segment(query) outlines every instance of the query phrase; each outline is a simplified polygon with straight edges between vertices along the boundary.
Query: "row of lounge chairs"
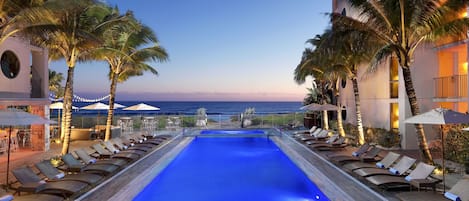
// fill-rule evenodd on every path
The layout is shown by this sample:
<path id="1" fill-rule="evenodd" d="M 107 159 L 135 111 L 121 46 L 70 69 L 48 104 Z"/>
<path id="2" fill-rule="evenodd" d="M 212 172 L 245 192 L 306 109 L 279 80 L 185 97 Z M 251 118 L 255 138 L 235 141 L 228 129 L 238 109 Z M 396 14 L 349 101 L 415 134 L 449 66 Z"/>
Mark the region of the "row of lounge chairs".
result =
<path id="1" fill-rule="evenodd" d="M 342 137 L 337 134 L 332 134 L 332 136 L 330 131 L 319 128 L 314 126 L 309 130 L 297 131 L 293 133 L 295 138 L 299 141 L 307 145 L 311 149 L 320 151 L 341 150 L 347 146 L 346 139 Z"/>
<path id="2" fill-rule="evenodd" d="M 410 189 L 421 184 L 430 184 L 434 191 L 437 183 L 441 182 L 440 179 L 432 176 L 435 166 L 420 162 L 413 158 L 393 152 L 387 152 L 382 158 L 380 154 L 385 151 L 369 144 L 364 144 L 356 149 L 351 155 L 345 155 L 342 153 L 337 153 L 333 152 L 325 156 L 332 162 L 341 167 L 353 175 L 362 179 L 369 183 L 379 187 L 387 189 L 392 188 L 406 188 Z M 329 135 L 329 133 L 319 128 L 314 127 L 309 130 L 297 131 L 292 134 L 295 139 L 314 151 L 321 151 L 325 150 L 332 151 L 338 151 L 342 148 L 346 148 L 345 140 L 337 135 Z M 417 192 L 405 192 L 396 195 L 403 200 L 412 200 L 415 198 L 422 200 L 462 200 L 469 201 L 469 191 L 466 189 L 469 184 L 469 177 L 462 179 L 449 191 L 444 194 L 444 196 L 439 196 L 434 193 L 424 193 L 420 196 Z"/>
<path id="3" fill-rule="evenodd" d="M 44 160 L 35 164 L 34 167 L 28 166 L 17 168 L 11 171 L 18 181 L 17 185 L 12 186 L 18 195 L 14 200 L 62 200 L 68 198 L 73 198 L 90 189 L 97 185 L 107 178 L 149 153 L 164 142 L 169 139 L 169 136 L 150 136 L 140 132 L 139 134 L 127 135 L 104 142 L 98 142 L 89 147 L 78 148 L 65 155 L 61 156 L 62 165 L 57 168 L 53 166 L 50 160 Z M 4 199 L 0 196 L 0 201 L 6 201 L 13 197 L 10 195 L 3 195 Z M 21 196 L 22 191 L 30 194 Z"/>
<path id="4" fill-rule="evenodd" d="M 344 163 L 343 168 L 365 179 L 372 184 L 378 186 L 387 188 L 400 187 L 407 187 L 420 186 L 420 184 L 432 184 L 433 191 L 435 191 L 435 185 L 441 181 L 441 180 L 432 176 L 435 166 L 420 162 L 413 158 L 393 152 L 388 152 L 384 158 L 375 163 L 358 162 Z M 469 185 L 469 177 L 467 175 L 461 179 L 448 191 L 441 196 L 432 192 L 402 192 L 395 195 L 402 200 L 429 200 L 427 201 L 438 200 L 469 201 L 469 192 L 467 188 Z M 373 147 L 367 152 L 362 153 L 365 155 L 373 150 Z M 356 151 L 359 151 L 363 147 L 370 146 L 365 144 Z M 333 160 L 334 156 L 329 158 Z"/>

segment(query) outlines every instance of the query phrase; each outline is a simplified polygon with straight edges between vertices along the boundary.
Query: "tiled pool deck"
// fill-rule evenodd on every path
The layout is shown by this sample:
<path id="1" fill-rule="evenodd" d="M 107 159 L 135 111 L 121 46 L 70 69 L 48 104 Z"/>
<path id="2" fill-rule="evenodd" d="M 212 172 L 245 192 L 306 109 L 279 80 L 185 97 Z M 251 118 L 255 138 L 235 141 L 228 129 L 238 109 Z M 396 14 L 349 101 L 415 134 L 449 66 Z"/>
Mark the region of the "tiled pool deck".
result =
<path id="1" fill-rule="evenodd" d="M 396 200 L 392 197 L 384 197 L 371 189 L 332 164 L 307 148 L 286 135 L 269 136 L 308 176 L 331 200 L 342 200 L 346 201 L 351 200 Z M 165 145 L 154 151 L 139 161 L 95 188 L 91 191 L 83 195 L 77 200 L 81 200 L 85 201 L 90 200 L 130 200 L 138 194 L 168 163 L 194 138 L 189 132 L 187 136 L 178 135 Z M 271 130 L 267 132 L 278 132 Z M 190 131 L 194 133 L 199 131 Z"/>

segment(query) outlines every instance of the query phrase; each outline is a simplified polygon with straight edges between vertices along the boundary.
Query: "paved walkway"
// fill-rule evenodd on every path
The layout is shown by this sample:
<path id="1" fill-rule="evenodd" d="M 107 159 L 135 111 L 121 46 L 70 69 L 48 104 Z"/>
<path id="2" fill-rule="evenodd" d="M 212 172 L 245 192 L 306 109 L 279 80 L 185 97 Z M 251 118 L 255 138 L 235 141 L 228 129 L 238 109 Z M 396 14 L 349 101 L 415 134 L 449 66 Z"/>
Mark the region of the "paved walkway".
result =
<path id="1" fill-rule="evenodd" d="M 27 165 L 31 165 L 44 159 L 50 159 L 51 157 L 59 155 L 61 150 L 62 146 L 61 144 L 51 144 L 51 149 L 46 152 L 39 151 L 21 150 L 17 152 L 13 152 L 11 155 L 10 166 L 10 170 L 22 166 Z M 0 183 L 4 185 L 6 178 L 6 168 L 7 154 L 0 154 Z M 464 174 L 460 173 L 451 173 L 446 176 L 446 183 L 447 189 L 454 185 Z M 75 141 L 71 143 L 70 149 L 89 146 L 98 141 L 93 141 Z M 408 150 L 404 151 L 396 151 L 419 159 L 420 158 L 418 151 L 414 150 Z M 390 192 L 391 194 L 388 194 L 389 192 L 383 191 L 376 191 L 382 194 L 384 193 L 385 197 L 392 199 L 392 195 L 397 192 Z M 346 149 L 341 152 L 345 154 L 350 154 L 355 149 L 349 148 Z M 328 154 L 328 152 L 320 152 L 320 155 L 324 156 Z M 10 175 L 10 182 L 15 180 L 14 176 Z M 439 189 L 443 188 L 440 184 Z M 439 159 L 436 159 L 437 162 Z"/>

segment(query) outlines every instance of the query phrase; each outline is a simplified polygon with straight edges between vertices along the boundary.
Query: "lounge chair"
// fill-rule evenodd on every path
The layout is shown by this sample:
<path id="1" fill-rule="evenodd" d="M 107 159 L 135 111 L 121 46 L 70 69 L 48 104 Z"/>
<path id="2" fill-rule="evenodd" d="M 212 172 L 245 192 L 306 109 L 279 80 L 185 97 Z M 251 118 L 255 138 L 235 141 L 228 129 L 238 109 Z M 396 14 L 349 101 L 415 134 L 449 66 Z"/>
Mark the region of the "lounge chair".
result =
<path id="1" fill-rule="evenodd" d="M 371 146 L 370 144 L 366 143 L 362 144 L 357 150 L 352 152 L 351 156 L 354 157 L 358 157 L 363 154 L 367 152 Z M 348 157 L 351 155 L 337 154 L 331 154 L 326 156 L 330 159 L 333 159 L 337 157 L 344 157 L 344 156 Z"/>
<path id="2" fill-rule="evenodd" d="M 96 174 L 85 173 L 71 174 L 64 174 L 66 173 L 60 171 L 51 164 L 49 160 L 44 160 L 40 162 L 35 164 L 35 166 L 42 174 L 48 178 L 48 181 L 68 181 L 68 180 L 84 182 L 91 185 L 97 183 L 104 177 Z"/>
<path id="3" fill-rule="evenodd" d="M 308 145 L 308 147 L 314 149 L 322 151 L 324 150 L 341 149 L 346 147 L 347 145 L 345 142 L 346 139 L 342 137 L 338 137 L 338 139 L 334 141 L 329 141 L 326 143 L 319 143 Z"/>
<path id="4" fill-rule="evenodd" d="M 117 153 L 112 153 L 108 150 L 104 149 L 104 148 L 100 143 L 98 144 L 93 144 L 92 147 L 98 154 L 108 156 L 109 154 L 110 158 L 116 159 L 114 158 L 123 159 L 124 159 L 128 161 L 132 161 L 138 159 L 140 156 L 138 154 L 134 153 L 123 153 L 125 152 Z"/>
<path id="5" fill-rule="evenodd" d="M 132 146 L 128 146 L 124 144 L 120 138 L 114 138 L 110 140 L 114 145 L 118 147 L 119 150 L 139 150 L 147 152 L 153 149 L 153 147 L 142 145 Z"/>
<path id="6" fill-rule="evenodd" d="M 368 181 L 378 186 L 383 186 L 389 188 L 394 187 L 409 186 L 410 184 L 409 182 L 413 180 L 423 180 L 428 178 L 431 174 L 435 168 L 435 166 L 434 166 L 420 162 L 416 167 L 415 169 L 411 171 L 408 175 L 404 177 L 402 176 L 382 175 L 378 175 L 367 177 L 366 178 Z"/>
<path id="7" fill-rule="evenodd" d="M 54 195 L 44 194 L 35 194 L 25 195 L 13 197 L 13 195 L 7 194 L 4 194 L 0 195 L 0 201 L 12 201 L 10 200 L 19 201 L 63 201 L 64 199 L 63 197 Z"/>
<path id="8" fill-rule="evenodd" d="M 408 157 L 409 156 L 403 156 L 397 163 L 388 169 L 384 169 L 376 167 L 377 168 L 363 168 L 357 169 L 353 171 L 354 173 L 363 177 L 366 177 L 376 175 L 395 175 L 393 176 L 400 175 L 404 175 L 412 166 L 416 161 L 416 159 Z"/>
<path id="9" fill-rule="evenodd" d="M 324 142 L 327 138 L 329 134 L 329 132 L 328 130 L 318 129 L 318 130 L 314 132 L 311 136 L 303 137 L 300 140 L 306 143 L 307 144 L 311 144 L 315 142 L 320 142 L 320 143 Z"/>
<path id="10" fill-rule="evenodd" d="M 358 162 L 348 163 L 343 166 L 346 169 L 351 171 L 362 168 L 373 168 L 377 167 L 380 168 L 384 168 L 386 169 L 390 167 L 400 156 L 401 155 L 394 152 L 388 152 L 388 154 L 380 161 L 376 163 L 370 163 Z"/>
<path id="11" fill-rule="evenodd" d="M 65 181 L 47 182 L 43 180 L 29 167 L 20 167 L 12 171 L 13 174 L 21 184 L 17 189 L 18 194 L 21 192 L 42 193 L 53 194 L 61 196 L 65 198 L 70 196 L 81 191 L 89 185 L 87 183 L 78 181 Z"/>
<path id="12" fill-rule="evenodd" d="M 120 167 L 122 167 L 128 164 L 127 160 L 121 159 L 107 159 L 99 160 L 91 156 L 82 148 L 74 151 L 81 160 L 87 164 L 107 164 L 114 165 Z"/>
<path id="13" fill-rule="evenodd" d="M 365 162 L 376 161 L 377 157 L 382 150 L 380 148 L 376 147 L 373 147 L 368 151 L 364 153 L 360 154 L 356 153 L 358 152 L 353 152 L 352 155 L 337 155 L 334 157 L 330 157 L 329 159 L 334 162 L 337 163 L 342 163 L 354 161 L 363 161 Z M 361 151 L 359 150 L 358 150 L 356 151 Z"/>
<path id="14" fill-rule="evenodd" d="M 455 200 L 465 201 L 469 201 L 469 193 L 468 189 L 469 183 L 469 178 L 462 178 L 448 191 L 443 195 L 439 195 L 434 193 L 435 192 L 420 192 L 422 191 L 405 192 L 396 194 L 396 198 L 397 197 L 402 200 L 417 200 L 415 199 L 430 201 L 446 201 L 450 200 L 457 201 Z"/>
<path id="15" fill-rule="evenodd" d="M 301 137 L 306 135 L 310 135 L 316 130 L 321 128 L 317 128 L 317 126 L 314 126 L 312 127 L 308 130 L 306 130 L 294 131 L 293 133 L 295 137 Z"/>
<path id="16" fill-rule="evenodd" d="M 62 160 L 66 165 L 66 170 L 72 172 L 84 172 L 91 173 L 95 174 L 108 175 L 115 172 L 119 167 L 120 166 L 109 164 L 83 164 L 78 160 L 74 158 L 71 154 L 66 154 L 62 156 Z"/>
<path id="17" fill-rule="evenodd" d="M 305 140 L 304 142 L 308 145 L 317 144 L 325 144 L 330 143 L 339 139 L 341 137 L 337 134 L 335 134 L 331 136 L 329 136 L 329 131 L 325 130 L 322 130 L 321 132 L 316 135 L 314 139 Z"/>
<path id="18" fill-rule="evenodd" d="M 160 144 L 162 142 L 159 140 L 149 140 L 141 136 L 133 134 L 134 135 L 125 135 L 121 136 L 122 139 L 126 141 L 135 144 L 146 144 L 150 146 L 156 146 Z"/>
<path id="19" fill-rule="evenodd" d="M 115 154 L 122 153 L 131 153 L 136 154 L 140 157 L 146 154 L 146 152 L 145 151 L 137 150 L 121 150 L 117 149 L 111 141 L 105 141 L 101 143 L 103 144 L 101 145 L 105 146 L 106 149 Z"/>

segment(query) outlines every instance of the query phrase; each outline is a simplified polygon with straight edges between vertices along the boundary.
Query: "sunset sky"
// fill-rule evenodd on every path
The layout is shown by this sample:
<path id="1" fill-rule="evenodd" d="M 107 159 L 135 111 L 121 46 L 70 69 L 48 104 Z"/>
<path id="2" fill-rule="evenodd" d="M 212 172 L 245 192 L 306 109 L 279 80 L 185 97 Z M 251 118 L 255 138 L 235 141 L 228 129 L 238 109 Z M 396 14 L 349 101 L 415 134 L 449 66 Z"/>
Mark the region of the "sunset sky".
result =
<path id="1" fill-rule="evenodd" d="M 137 18 L 156 32 L 161 44 L 168 52 L 170 59 L 167 63 L 151 63 L 159 72 L 158 76 L 147 73 L 143 76 L 132 78 L 126 82 L 118 85 L 117 100 L 124 100 L 185 101 L 189 100 L 204 101 L 301 101 L 307 92 L 306 88 L 311 86 L 310 79 L 305 85 L 297 85 L 293 79 L 293 72 L 300 59 L 306 40 L 322 33 L 328 27 L 328 19 L 324 14 L 331 11 L 331 2 L 326 0 L 156 0 L 107 0 L 108 4 L 119 7 L 120 11 L 132 10 Z M 76 94 L 89 98 L 103 96 L 109 93 L 108 66 L 105 62 L 78 64 L 75 73 L 74 89 Z M 49 68 L 66 74 L 66 66 L 64 62 L 52 62 Z"/>

